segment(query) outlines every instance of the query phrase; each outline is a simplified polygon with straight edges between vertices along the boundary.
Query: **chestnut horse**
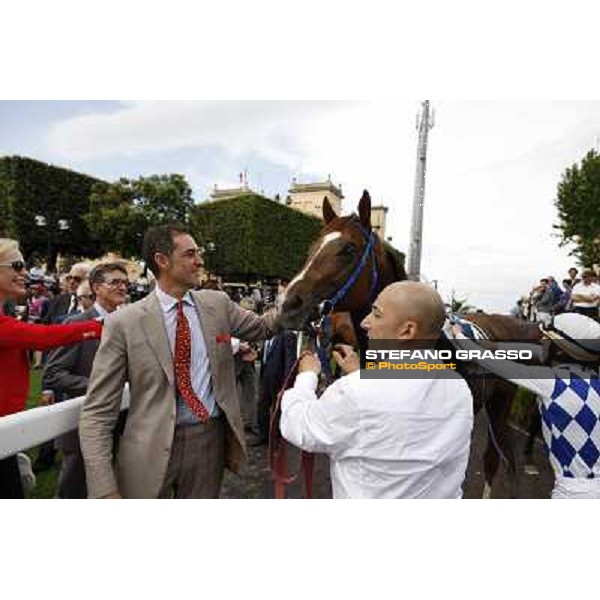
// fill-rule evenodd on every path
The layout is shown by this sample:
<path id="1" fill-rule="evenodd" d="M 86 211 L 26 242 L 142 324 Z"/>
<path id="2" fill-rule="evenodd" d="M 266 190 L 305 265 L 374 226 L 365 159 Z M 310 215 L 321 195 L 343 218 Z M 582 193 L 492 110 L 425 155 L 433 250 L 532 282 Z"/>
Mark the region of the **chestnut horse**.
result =
<path id="1" fill-rule="evenodd" d="M 282 323 L 288 329 L 299 329 L 325 311 L 334 313 L 336 332 L 333 337 L 353 345 L 357 338 L 361 351 L 367 347 L 367 338 L 359 323 L 370 311 L 371 305 L 381 290 L 391 283 L 407 279 L 402 256 L 391 247 L 383 244 L 370 225 L 371 201 L 366 189 L 358 205 L 358 214 L 342 217 L 337 216 L 326 198 L 323 205 L 324 226 L 309 252 L 308 258 L 302 270 L 286 288 L 282 309 Z M 488 442 L 484 457 L 485 488 L 483 497 L 489 497 L 493 478 L 502 459 L 506 465 L 511 486 L 511 495 L 515 495 L 517 483 L 516 455 L 508 421 L 509 412 L 517 387 L 492 375 L 475 377 L 476 365 L 464 363 L 459 367 L 473 393 L 475 414 L 485 406 L 488 417 L 489 427 Z M 466 318 L 475 323 L 493 340 L 540 341 L 540 332 L 537 325 L 502 315 L 475 314 Z M 440 341 L 440 348 L 451 343 L 444 335 Z M 347 317 L 348 312 L 353 326 L 353 332 Z"/>

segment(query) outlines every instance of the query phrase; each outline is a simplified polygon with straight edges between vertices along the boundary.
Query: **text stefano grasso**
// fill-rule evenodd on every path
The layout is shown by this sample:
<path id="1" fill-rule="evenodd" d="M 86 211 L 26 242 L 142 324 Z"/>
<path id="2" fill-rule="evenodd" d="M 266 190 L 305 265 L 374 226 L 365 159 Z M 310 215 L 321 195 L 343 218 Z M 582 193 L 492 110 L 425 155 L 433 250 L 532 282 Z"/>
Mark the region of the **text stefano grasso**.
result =
<path id="1" fill-rule="evenodd" d="M 472 350 L 426 350 L 418 349 L 414 350 L 382 349 L 368 349 L 365 354 L 366 360 L 374 361 L 379 360 L 450 360 L 454 359 L 463 360 L 484 360 L 488 359 L 497 360 L 531 360 L 534 353 L 530 350 L 504 349 L 488 350 L 484 349 Z"/>

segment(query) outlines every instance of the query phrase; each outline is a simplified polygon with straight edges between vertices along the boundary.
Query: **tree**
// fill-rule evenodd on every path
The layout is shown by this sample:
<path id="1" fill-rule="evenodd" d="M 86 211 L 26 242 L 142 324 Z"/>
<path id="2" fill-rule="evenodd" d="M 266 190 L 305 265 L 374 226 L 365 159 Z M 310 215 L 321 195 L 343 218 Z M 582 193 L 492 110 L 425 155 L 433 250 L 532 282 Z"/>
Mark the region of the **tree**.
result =
<path id="1" fill-rule="evenodd" d="M 574 164 L 565 171 L 558 185 L 557 197 L 555 204 L 558 210 L 559 222 L 553 227 L 560 231 L 561 241 L 561 247 L 568 243 L 573 243 L 575 247 L 571 254 L 577 256 L 585 267 L 600 262 L 600 157 L 596 151 L 590 150 L 582 161 L 580 165 Z"/>
<path id="2" fill-rule="evenodd" d="M 55 270 L 57 254 L 79 257 L 83 256 L 94 257 L 100 255 L 101 247 L 91 234 L 82 218 L 89 208 L 90 193 L 93 186 L 100 190 L 106 184 L 100 180 L 69 170 L 25 157 L 13 156 L 0 158 L 0 235 L 18 239 L 26 260 L 44 259 L 50 272 Z"/>
<path id="3" fill-rule="evenodd" d="M 101 240 L 106 250 L 116 251 L 126 258 L 139 257 L 144 233 L 149 227 L 167 223 L 177 222 L 184 224 L 188 222 L 190 210 L 193 206 L 192 191 L 184 176 L 177 174 L 154 175 L 133 180 L 123 178 L 118 181 L 103 188 L 94 188 L 90 200 L 90 210 L 84 219 L 94 236 Z"/>
<path id="4" fill-rule="evenodd" d="M 455 292 L 456 291 L 452 290 L 451 301 L 451 312 L 457 314 L 466 314 L 473 311 L 475 307 L 467 303 L 468 299 L 469 298 L 465 297 L 461 299 L 455 296 Z"/>

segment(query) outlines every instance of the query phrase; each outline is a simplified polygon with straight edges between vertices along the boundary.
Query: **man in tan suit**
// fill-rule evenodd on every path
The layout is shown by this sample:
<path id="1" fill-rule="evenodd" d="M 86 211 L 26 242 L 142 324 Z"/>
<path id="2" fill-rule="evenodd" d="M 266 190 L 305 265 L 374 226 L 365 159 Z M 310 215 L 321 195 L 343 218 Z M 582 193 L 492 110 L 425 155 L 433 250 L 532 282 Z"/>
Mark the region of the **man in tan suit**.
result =
<path id="1" fill-rule="evenodd" d="M 276 330 L 276 312 L 267 313 L 261 317 L 236 305 L 225 293 L 211 290 L 190 291 L 197 283 L 202 260 L 194 239 L 180 226 L 163 226 L 148 230 L 144 240 L 143 258 L 156 277 L 156 289 L 147 297 L 109 316 L 106 320 L 102 339 L 94 364 L 80 422 L 80 435 L 89 493 L 91 498 L 218 498 L 225 466 L 237 473 L 245 454 L 244 430 L 235 383 L 231 336 L 250 341 L 271 336 Z M 113 441 L 112 435 L 119 413 L 123 388 L 128 382 L 131 399 L 128 418 L 114 465 L 112 453 Z"/>

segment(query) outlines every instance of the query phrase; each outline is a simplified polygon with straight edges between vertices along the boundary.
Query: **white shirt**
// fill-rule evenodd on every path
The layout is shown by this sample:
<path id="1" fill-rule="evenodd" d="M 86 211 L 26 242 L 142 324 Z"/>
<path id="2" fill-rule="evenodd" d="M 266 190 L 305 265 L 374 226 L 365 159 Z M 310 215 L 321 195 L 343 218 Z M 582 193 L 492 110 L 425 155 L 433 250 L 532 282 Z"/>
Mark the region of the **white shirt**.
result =
<path id="1" fill-rule="evenodd" d="M 329 454 L 333 498 L 460 498 L 468 460 L 473 419 L 472 395 L 465 381 L 458 376 L 452 379 L 389 379 L 381 380 L 361 379 L 358 370 L 333 383 L 320 398 L 316 398 L 317 376 L 313 371 L 299 374 L 293 388 L 285 392 L 282 400 L 281 433 L 289 442 L 307 451 Z"/>
<path id="2" fill-rule="evenodd" d="M 189 292 L 183 297 L 184 305 L 184 313 L 188 321 L 191 335 L 191 383 L 194 391 L 211 416 L 216 416 L 219 411 L 215 398 L 207 350 L 195 304 Z M 174 353 L 177 319 L 177 299 L 167 294 L 156 285 L 156 294 L 161 305 L 171 352 Z M 194 414 L 188 409 L 186 404 L 178 395 L 177 402 L 177 424 L 199 422 Z"/>
<path id="3" fill-rule="evenodd" d="M 585 285 L 582 281 L 574 286 L 572 290 L 571 297 L 579 294 L 588 295 L 593 295 L 600 296 L 600 285 L 594 283 L 590 283 L 590 285 Z M 573 301 L 573 306 L 577 307 L 586 308 L 592 308 L 598 306 L 598 302 L 593 302 Z"/>
<path id="4" fill-rule="evenodd" d="M 77 306 L 77 299 L 75 294 L 71 294 L 70 303 L 66 315 L 69 316 L 76 312 Z"/>
<path id="5" fill-rule="evenodd" d="M 93 307 L 98 314 L 99 317 L 106 318 L 110 313 L 105 309 L 96 301 L 93 306 Z"/>

